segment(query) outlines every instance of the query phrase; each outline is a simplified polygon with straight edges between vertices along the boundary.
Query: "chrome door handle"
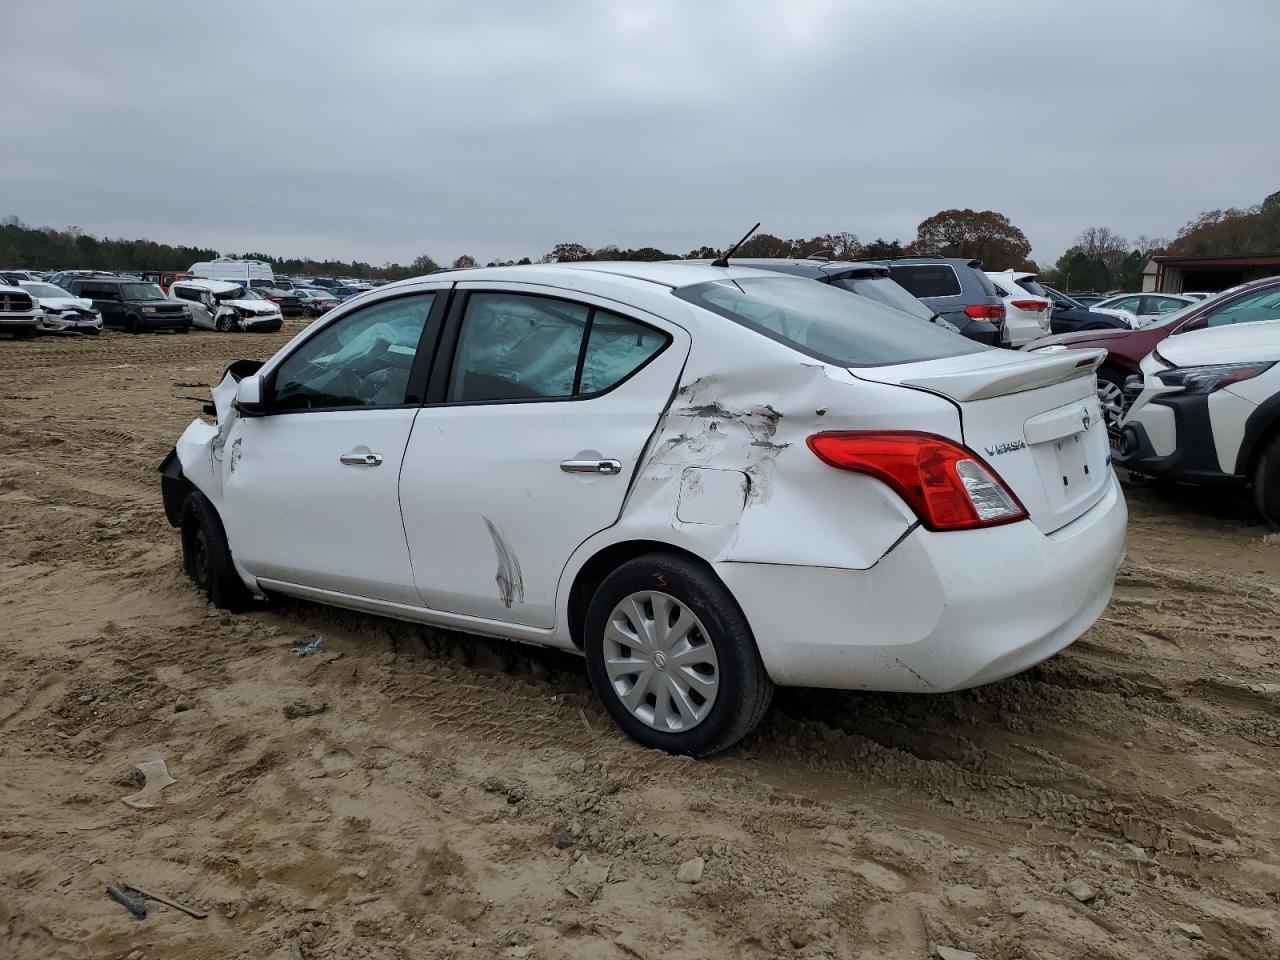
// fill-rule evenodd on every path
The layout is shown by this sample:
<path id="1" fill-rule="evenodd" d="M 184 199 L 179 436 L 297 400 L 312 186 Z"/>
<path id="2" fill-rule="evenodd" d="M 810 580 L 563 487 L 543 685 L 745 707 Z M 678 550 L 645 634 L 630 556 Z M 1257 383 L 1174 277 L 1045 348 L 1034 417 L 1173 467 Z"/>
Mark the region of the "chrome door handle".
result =
<path id="1" fill-rule="evenodd" d="M 383 463 L 383 459 L 382 455 L 375 453 L 349 453 L 340 456 L 341 463 L 348 465 L 371 466 L 378 466 Z"/>
<path id="2" fill-rule="evenodd" d="M 562 461 L 560 465 L 561 470 L 568 473 L 581 473 L 607 475 L 615 475 L 620 473 L 622 469 L 620 461 L 613 459 L 603 459 L 601 460 L 570 460 Z"/>

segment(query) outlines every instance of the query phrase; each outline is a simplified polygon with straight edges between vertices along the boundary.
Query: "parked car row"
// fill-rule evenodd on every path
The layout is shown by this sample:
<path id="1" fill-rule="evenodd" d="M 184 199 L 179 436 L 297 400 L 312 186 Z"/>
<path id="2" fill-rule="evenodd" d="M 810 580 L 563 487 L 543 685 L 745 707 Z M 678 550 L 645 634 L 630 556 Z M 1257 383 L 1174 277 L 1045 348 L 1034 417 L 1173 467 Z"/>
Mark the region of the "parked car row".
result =
<path id="1" fill-rule="evenodd" d="M 1162 342 L 1170 337 L 1215 327 L 1280 319 L 1280 277 L 1269 277 L 1241 285 L 1203 300 L 1195 300 L 1178 310 L 1164 314 L 1162 318 L 1137 328 L 1093 329 L 1041 338 L 1027 345 L 1026 350 L 1039 353 L 1050 353 L 1072 349 L 1103 349 L 1107 354 L 1098 369 L 1098 395 L 1114 441 L 1119 442 L 1121 423 L 1133 398 L 1125 395 L 1125 386 L 1130 377 L 1140 373 L 1143 360 Z"/>

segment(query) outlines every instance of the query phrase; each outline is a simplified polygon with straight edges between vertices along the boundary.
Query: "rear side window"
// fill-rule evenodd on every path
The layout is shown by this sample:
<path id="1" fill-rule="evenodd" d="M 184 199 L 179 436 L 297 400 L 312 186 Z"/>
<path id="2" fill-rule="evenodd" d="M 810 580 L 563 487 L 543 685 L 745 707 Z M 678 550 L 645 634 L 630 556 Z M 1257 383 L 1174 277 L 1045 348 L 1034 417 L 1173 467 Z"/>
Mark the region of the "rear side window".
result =
<path id="1" fill-rule="evenodd" d="M 591 319 L 582 365 L 579 392 L 585 394 L 598 393 L 609 389 L 626 378 L 659 352 L 668 343 L 665 334 L 632 320 L 597 309 Z"/>
<path id="2" fill-rule="evenodd" d="M 899 311 L 839 289 L 800 278 L 765 277 L 716 281 L 676 290 L 675 295 L 816 359 L 846 368 L 900 364 L 978 352 L 988 348 L 921 319 L 905 316 Z"/>
<path id="3" fill-rule="evenodd" d="M 960 283 L 954 269 L 949 264 L 913 264 L 909 265 L 890 265 L 891 277 L 918 299 L 961 295 L 962 290 Z"/>
<path id="4" fill-rule="evenodd" d="M 1049 298 L 1048 291 L 1033 278 L 1015 279 L 1015 283 L 1028 293 L 1036 297 Z"/>
<path id="5" fill-rule="evenodd" d="M 501 293 L 472 293 L 468 299 L 447 395 L 449 402 L 551 400 L 600 393 L 620 383 L 655 356 L 670 341 L 666 334 L 629 319 L 585 305 L 546 297 Z"/>

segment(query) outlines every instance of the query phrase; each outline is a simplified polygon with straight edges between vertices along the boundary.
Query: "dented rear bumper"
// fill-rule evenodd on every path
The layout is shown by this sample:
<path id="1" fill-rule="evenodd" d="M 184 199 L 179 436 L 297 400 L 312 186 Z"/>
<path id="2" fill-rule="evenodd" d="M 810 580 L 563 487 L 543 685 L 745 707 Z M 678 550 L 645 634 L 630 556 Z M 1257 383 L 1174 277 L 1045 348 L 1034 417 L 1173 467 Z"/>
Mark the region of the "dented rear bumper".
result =
<path id="1" fill-rule="evenodd" d="M 942 692 L 968 688 L 1012 676 L 1057 653 L 1084 633 L 1101 614 L 1111 597 L 1115 572 L 1123 558 L 1127 508 L 1114 475 L 1105 497 L 1083 516 L 1048 536 L 1028 522 L 980 530 L 933 533 L 918 526 L 872 568 L 861 570 L 723 561 L 714 567 L 744 609 L 770 677 L 783 685 L 912 692 Z"/>

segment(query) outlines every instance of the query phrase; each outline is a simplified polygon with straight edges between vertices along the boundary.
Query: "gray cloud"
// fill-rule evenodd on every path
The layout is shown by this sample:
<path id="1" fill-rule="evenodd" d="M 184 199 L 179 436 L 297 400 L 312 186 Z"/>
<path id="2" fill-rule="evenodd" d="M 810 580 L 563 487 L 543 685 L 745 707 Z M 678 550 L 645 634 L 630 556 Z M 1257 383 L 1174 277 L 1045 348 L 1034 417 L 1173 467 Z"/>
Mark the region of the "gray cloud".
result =
<path id="1" fill-rule="evenodd" d="M 1251 204 L 1279 187 L 1273 158 L 1280 144 L 1270 66 L 1280 7 L 1271 0 L 1214 5 L 1186 0 L 1139 2 L 884 4 L 841 2 L 492 2 L 485 4 L 243 2 L 191 5 L 149 0 L 120 4 L 11 0 L 0 14 L 7 50 L 0 67 L 7 129 L 19 132 L 22 150 L 9 138 L 0 170 L 0 210 L 43 225 L 77 224 L 91 232 L 281 254 L 406 261 L 427 250 L 440 261 L 467 252 L 483 259 L 541 254 L 557 242 L 652 244 L 674 252 L 731 241 L 758 218 L 770 233 L 799 237 L 836 229 L 910 240 L 920 219 L 951 206 L 999 209 L 1025 230 L 1039 260 L 1051 262 L 1085 225 L 1104 224 L 1126 235 L 1169 235 L 1202 209 Z"/>

